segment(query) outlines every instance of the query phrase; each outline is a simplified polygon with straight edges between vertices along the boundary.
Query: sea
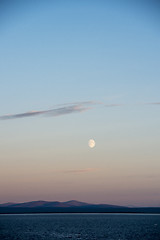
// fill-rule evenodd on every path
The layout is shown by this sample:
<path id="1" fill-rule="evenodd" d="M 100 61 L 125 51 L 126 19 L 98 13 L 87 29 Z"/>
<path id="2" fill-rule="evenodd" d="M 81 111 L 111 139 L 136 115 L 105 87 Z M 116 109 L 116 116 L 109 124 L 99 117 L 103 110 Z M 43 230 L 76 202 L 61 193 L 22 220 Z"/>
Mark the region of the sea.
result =
<path id="1" fill-rule="evenodd" d="M 59 214 L 0 214 L 0 240 L 66 240 L 70 239 L 79 240 L 160 240 L 160 214 L 92 214 L 70 214 L 64 213 L 66 214 L 57 213 Z"/>

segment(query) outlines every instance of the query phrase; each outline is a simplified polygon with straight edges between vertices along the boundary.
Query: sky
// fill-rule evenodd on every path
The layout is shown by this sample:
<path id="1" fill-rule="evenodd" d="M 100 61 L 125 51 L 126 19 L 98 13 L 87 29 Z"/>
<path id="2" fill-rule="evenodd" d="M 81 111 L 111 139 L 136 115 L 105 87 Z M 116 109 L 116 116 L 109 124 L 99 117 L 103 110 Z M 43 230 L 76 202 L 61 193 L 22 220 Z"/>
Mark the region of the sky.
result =
<path id="1" fill-rule="evenodd" d="M 159 18 L 160 5 L 158 1 L 137 1 L 71 0 L 35 1 L 2 0 L 0 4 L 0 163 L 0 203 L 9 202 L 20 202 L 37 200 L 60 201 L 65 201 L 74 199 L 92 203 L 101 203 L 131 206 L 160 206 L 160 191 L 159 187 L 160 177 L 160 75 L 160 35 Z M 96 144 L 93 149 L 88 146 L 89 139 L 94 139 Z"/>

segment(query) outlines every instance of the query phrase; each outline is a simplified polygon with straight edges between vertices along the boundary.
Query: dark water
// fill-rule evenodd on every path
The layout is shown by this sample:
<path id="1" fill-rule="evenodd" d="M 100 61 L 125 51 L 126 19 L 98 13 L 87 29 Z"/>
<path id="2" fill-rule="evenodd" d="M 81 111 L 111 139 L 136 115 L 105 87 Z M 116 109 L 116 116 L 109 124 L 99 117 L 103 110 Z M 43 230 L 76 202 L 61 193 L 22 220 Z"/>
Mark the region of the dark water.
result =
<path id="1" fill-rule="evenodd" d="M 23 215 L 0 215 L 0 240 L 60 240 L 58 239 L 64 240 L 68 239 L 81 240 L 160 240 L 160 215 L 150 215 L 128 214 L 29 214 L 25 214 Z"/>

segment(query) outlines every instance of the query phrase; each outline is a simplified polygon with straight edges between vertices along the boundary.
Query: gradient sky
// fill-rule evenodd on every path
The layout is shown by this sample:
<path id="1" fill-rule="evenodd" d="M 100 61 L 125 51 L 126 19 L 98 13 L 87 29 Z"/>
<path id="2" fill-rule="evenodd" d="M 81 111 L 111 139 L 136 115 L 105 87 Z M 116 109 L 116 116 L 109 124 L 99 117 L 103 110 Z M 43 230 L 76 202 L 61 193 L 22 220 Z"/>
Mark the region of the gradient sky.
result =
<path id="1" fill-rule="evenodd" d="M 134 1 L 74 0 L 16 1 L 2 0 L 0 4 L 0 137 L 0 202 L 18 202 L 38 200 L 64 201 L 74 199 L 94 203 L 102 203 L 139 206 L 160 206 L 160 77 L 160 20 L 159 16 L 160 6 L 157 1 Z M 88 147 L 88 141 L 91 137 L 96 141 L 96 147 L 92 149 Z"/>

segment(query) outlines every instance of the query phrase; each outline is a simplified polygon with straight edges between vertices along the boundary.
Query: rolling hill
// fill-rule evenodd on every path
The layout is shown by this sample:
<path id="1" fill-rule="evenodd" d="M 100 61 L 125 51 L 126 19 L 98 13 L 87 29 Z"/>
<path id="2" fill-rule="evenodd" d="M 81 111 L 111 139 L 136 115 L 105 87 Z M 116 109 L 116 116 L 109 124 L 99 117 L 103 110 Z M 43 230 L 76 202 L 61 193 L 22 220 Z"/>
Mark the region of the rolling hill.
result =
<path id="1" fill-rule="evenodd" d="M 20 203 L 8 203 L 0 204 L 0 207 L 20 208 L 42 208 L 40 207 L 47 208 L 82 208 L 86 208 L 84 207 L 91 208 L 121 208 L 122 206 L 113 205 L 105 204 L 92 204 L 78 201 L 74 200 L 70 200 L 70 201 L 63 202 L 55 201 L 35 201 Z"/>

